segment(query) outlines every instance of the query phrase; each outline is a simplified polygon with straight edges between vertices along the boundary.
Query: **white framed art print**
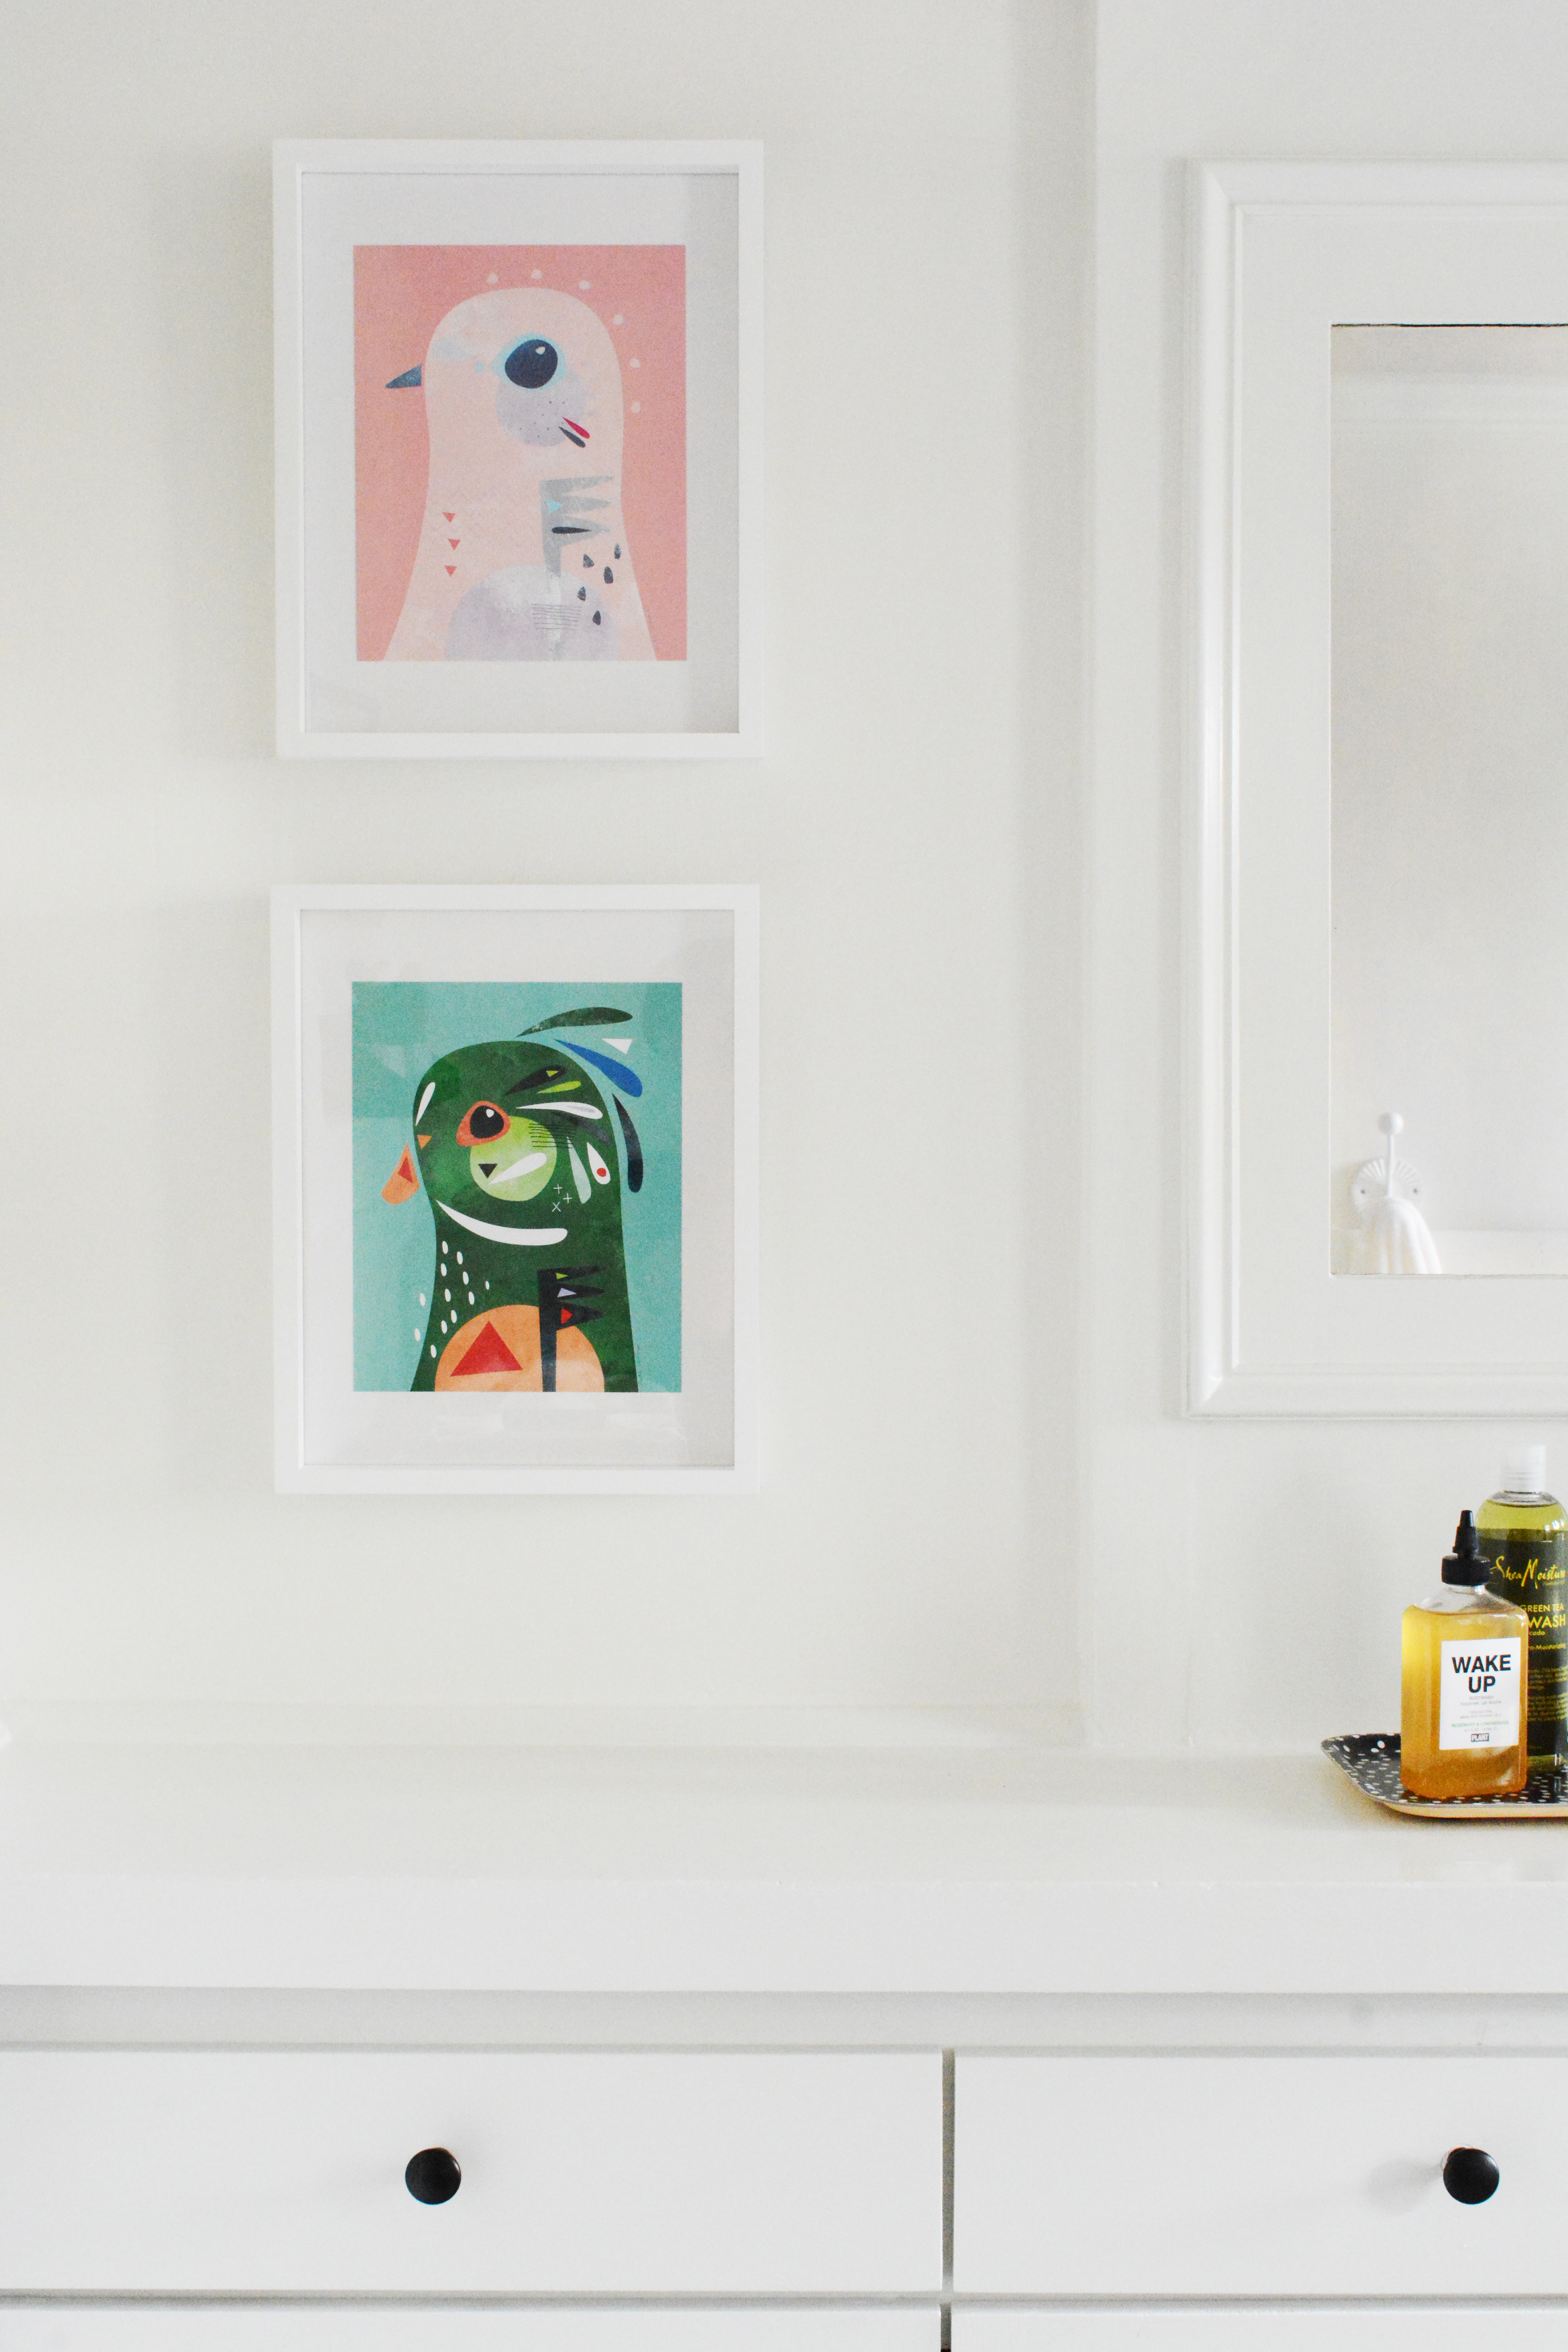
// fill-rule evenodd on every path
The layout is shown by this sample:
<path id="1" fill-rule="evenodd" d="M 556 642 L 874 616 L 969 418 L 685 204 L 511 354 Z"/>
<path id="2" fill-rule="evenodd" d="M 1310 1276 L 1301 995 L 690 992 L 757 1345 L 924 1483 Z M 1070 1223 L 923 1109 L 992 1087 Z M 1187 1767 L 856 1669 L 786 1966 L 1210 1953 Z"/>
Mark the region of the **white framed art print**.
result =
<path id="1" fill-rule="evenodd" d="M 279 751 L 293 756 L 698 757 L 761 751 L 761 148 L 753 142 L 283 142 L 274 150 Z"/>
<path id="2" fill-rule="evenodd" d="M 285 1492 L 739 1491 L 757 1485 L 757 892 L 752 886 L 278 886 L 273 897 L 277 1483 Z"/>

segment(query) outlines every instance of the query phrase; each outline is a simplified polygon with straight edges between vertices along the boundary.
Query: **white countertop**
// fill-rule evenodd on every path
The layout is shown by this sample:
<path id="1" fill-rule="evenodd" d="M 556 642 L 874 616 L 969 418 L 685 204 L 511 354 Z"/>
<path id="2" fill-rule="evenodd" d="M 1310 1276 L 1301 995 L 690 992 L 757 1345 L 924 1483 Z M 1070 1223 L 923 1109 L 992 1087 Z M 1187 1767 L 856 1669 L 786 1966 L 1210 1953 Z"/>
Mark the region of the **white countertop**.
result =
<path id="1" fill-rule="evenodd" d="M 28 1746 L 0 1752 L 0 1984 L 591 1991 L 1311 1993 L 1562 1992 L 1568 1990 L 1568 1823 L 1423 1823 L 1380 1813 L 1321 1759 L 1137 1759 L 1036 1750 L 986 1752 L 540 1750 L 513 1748 Z"/>

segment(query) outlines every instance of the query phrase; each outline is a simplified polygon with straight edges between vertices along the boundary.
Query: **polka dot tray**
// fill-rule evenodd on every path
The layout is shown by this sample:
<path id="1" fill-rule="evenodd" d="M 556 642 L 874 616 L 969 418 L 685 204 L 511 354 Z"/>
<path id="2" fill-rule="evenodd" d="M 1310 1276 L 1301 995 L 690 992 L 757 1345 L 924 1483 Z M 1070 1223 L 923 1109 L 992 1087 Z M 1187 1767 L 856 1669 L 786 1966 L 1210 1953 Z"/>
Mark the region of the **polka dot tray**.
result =
<path id="1" fill-rule="evenodd" d="M 1518 1795 L 1432 1800 L 1409 1795 L 1400 1785 L 1400 1736 L 1363 1734 L 1324 1738 L 1321 1748 L 1363 1794 L 1389 1811 L 1415 1817 L 1436 1820 L 1499 1820 L 1510 1818 L 1568 1818 L 1568 1775 L 1545 1771 L 1531 1772 L 1524 1790 Z"/>

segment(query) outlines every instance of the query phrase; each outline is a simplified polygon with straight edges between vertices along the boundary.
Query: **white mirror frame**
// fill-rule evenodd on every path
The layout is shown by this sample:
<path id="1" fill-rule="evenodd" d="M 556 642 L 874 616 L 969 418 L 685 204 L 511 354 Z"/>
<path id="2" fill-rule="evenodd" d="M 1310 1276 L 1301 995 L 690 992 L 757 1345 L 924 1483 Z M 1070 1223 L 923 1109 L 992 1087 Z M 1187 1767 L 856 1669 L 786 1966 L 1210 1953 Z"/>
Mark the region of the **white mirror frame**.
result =
<path id="1" fill-rule="evenodd" d="M 1186 1410 L 1205 1416 L 1568 1414 L 1568 1279 L 1553 1276 L 1337 1277 L 1330 1273 L 1330 1089 L 1331 1023 L 1330 331 L 1336 322 L 1568 323 L 1568 166 L 1201 164 L 1192 169 L 1188 596 L 1191 648 L 1186 939 Z"/>

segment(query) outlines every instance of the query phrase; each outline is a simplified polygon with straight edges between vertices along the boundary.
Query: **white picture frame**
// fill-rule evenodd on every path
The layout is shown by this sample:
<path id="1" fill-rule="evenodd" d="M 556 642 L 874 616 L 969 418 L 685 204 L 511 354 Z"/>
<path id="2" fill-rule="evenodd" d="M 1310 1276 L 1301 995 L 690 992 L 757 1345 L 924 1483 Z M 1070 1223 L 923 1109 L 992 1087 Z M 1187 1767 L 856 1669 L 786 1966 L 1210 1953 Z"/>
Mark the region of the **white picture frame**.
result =
<path id="1" fill-rule="evenodd" d="M 1194 1415 L 1535 1415 L 1568 1412 L 1568 1281 L 1548 1274 L 1377 1280 L 1331 1274 L 1329 1197 L 1331 1011 L 1330 517 L 1331 329 L 1352 322 L 1531 324 L 1568 320 L 1568 167 L 1551 166 L 1205 163 L 1191 169 L 1187 580 L 1189 724 L 1185 868 L 1185 1411 Z"/>
<path id="2" fill-rule="evenodd" d="M 288 758 L 700 759 L 753 757 L 763 752 L 762 147 L 756 142 L 280 141 L 274 148 L 278 751 Z M 533 399 L 468 352 L 468 342 L 528 329 L 516 305 L 537 279 L 566 326 L 556 379 L 595 415 L 552 421 L 563 475 L 598 485 L 588 517 L 585 488 L 573 489 L 572 524 L 609 532 L 584 580 L 606 610 L 581 610 L 562 573 L 579 555 L 549 537 L 562 502 L 531 425 L 500 406 Z M 370 374 L 392 303 L 403 302 L 410 357 L 394 375 Z M 485 429 L 431 386 L 435 353 L 440 384 L 477 382 L 490 400 Z M 659 254 L 680 256 L 678 283 L 648 275 Z M 408 269 L 366 278 L 368 264 L 401 256 Z M 572 267 L 573 252 L 599 254 L 604 269 Z M 448 494 L 464 510 L 448 525 L 437 510 Z M 437 530 L 457 534 L 448 568 Z M 570 337 L 587 353 L 574 375 Z"/>
<path id="3" fill-rule="evenodd" d="M 758 1486 L 758 893 L 754 885 L 277 885 L 272 894 L 276 1485 L 288 1493 L 737 1493 Z M 562 1055 L 550 1092 L 574 1097 L 570 1110 L 520 1098 L 514 1108 L 557 1132 L 549 1175 L 507 1189 L 460 1123 L 454 1088 L 507 1097 L 504 1072 L 487 1078 L 463 1057 L 494 1039 L 522 1057 Z M 603 1328 L 561 1342 L 586 1371 L 558 1381 L 526 1358 L 509 1317 L 522 1314 L 536 1352 L 544 1330 L 543 1251 L 578 1304 L 563 1317 Z M 486 1339 L 490 1317 L 522 1360 L 491 1384 L 458 1371 L 460 1333 Z M 624 1269 L 619 1302 L 600 1246 L 578 1245 L 592 1218 L 614 1214 L 609 1254 Z M 617 1382 L 612 1344 L 616 1312 L 630 1319 L 637 1373 Z M 400 1148 L 403 1153 L 378 1193 L 379 1164 Z M 435 1056 L 459 1074 L 435 1087 Z"/>

